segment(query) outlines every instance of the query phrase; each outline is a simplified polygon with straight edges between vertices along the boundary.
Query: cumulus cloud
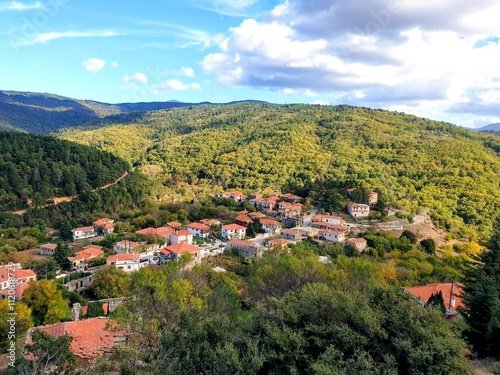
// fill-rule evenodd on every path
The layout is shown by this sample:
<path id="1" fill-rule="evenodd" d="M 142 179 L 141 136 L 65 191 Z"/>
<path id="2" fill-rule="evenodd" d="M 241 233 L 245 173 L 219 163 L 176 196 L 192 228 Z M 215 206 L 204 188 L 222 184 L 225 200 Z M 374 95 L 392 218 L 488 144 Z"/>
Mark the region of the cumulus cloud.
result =
<path id="1" fill-rule="evenodd" d="M 11 2 L 4 3 L 0 3 L 0 12 L 9 11 L 17 11 L 36 10 L 40 10 L 45 8 L 41 2 L 29 3 L 23 3 L 15 1 L 11 1 Z"/>
<path id="2" fill-rule="evenodd" d="M 129 76 L 130 75 L 125 75 L 123 78 L 123 82 L 128 83 L 139 83 L 146 84 L 148 81 L 147 77 L 145 74 L 138 72 L 134 74 Z"/>
<path id="3" fill-rule="evenodd" d="M 404 102 L 410 107 L 429 111 L 433 106 L 444 112 L 465 110 L 482 114 L 500 103 L 499 88 L 492 83 L 500 80 L 500 32 L 496 15 L 500 13 L 500 3 L 495 0 L 443 0 L 438 2 L 431 0 L 338 0 L 334 2 L 325 0 L 287 0 L 278 5 L 260 20 L 248 18 L 229 30 L 225 37 L 218 42 L 217 49 L 204 57 L 202 67 L 205 72 L 216 75 L 219 81 L 228 85 L 270 89 L 289 94 L 298 92 L 311 96 L 322 95 L 340 101 L 363 105 L 374 104 L 387 108 Z M 424 106 L 420 105 L 422 101 L 430 103 Z"/>
<path id="4" fill-rule="evenodd" d="M 114 60 L 111 64 L 111 65 L 113 68 L 117 68 L 119 67 L 119 63 L 115 61 Z"/>
<path id="5" fill-rule="evenodd" d="M 100 71 L 105 67 L 106 63 L 104 60 L 97 58 L 90 58 L 82 63 L 83 66 L 89 71 L 93 73 L 96 73 Z"/>

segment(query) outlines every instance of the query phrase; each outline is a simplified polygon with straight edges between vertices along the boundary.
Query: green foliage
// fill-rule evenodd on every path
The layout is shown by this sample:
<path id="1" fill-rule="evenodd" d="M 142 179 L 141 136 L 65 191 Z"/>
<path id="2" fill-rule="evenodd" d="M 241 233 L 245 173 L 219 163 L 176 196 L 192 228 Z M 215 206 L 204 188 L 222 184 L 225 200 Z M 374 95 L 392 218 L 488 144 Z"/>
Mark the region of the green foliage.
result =
<path id="1" fill-rule="evenodd" d="M 99 187 L 116 179 L 129 169 L 129 164 L 109 153 L 51 137 L 43 136 L 37 136 L 20 133 L 0 132 L 0 211 L 12 210 L 26 208 L 29 199 L 33 199 L 33 207 L 41 208 L 47 199 L 60 196 L 72 196 Z"/>
<path id="2" fill-rule="evenodd" d="M 436 243 L 433 239 L 429 238 L 427 239 L 422 239 L 424 240 L 420 241 L 420 245 L 422 246 L 423 251 L 429 254 L 435 254 L 437 246 Z"/>
<path id="3" fill-rule="evenodd" d="M 464 297 L 463 301 L 467 308 L 463 312 L 464 317 L 470 328 L 467 332 L 467 337 L 469 341 L 480 356 L 494 356 L 500 359 L 500 346 L 498 338 L 500 331 L 500 220 L 496 225 L 496 230 L 488 244 L 488 251 L 480 254 L 478 258 L 479 264 L 471 267 L 466 274 L 465 280 Z"/>
<path id="4" fill-rule="evenodd" d="M 433 220 L 441 227 L 459 229 L 464 226 L 487 233 L 492 227 L 492 217 L 500 207 L 499 173 L 500 163 L 496 153 L 500 146 L 499 137 L 471 132 L 453 125 L 419 118 L 394 112 L 344 106 L 287 105 L 241 103 L 228 106 L 202 106 L 144 113 L 135 118 L 125 115 L 106 122 L 104 126 L 66 130 L 60 132 L 60 137 L 89 145 L 93 145 L 122 157 L 150 175 L 162 180 L 166 186 L 194 197 L 196 191 L 213 191 L 214 184 L 223 189 L 237 188 L 257 190 L 271 189 L 278 190 L 285 186 L 292 187 L 295 192 L 319 202 L 329 211 L 339 211 L 346 206 L 345 188 L 357 187 L 360 194 L 367 188 L 378 191 L 384 202 L 414 213 L 422 207 L 430 209 Z"/>
<path id="5" fill-rule="evenodd" d="M 400 237 L 405 237 L 411 242 L 409 243 L 416 244 L 417 242 L 417 237 L 414 233 L 409 230 L 404 230 Z"/>
<path id="6" fill-rule="evenodd" d="M 435 293 L 430 296 L 429 299 L 426 304 L 426 307 L 434 306 L 438 307 L 440 311 L 444 314 L 446 313 L 446 308 L 444 303 L 444 299 L 441 291 L 438 292 L 440 293 Z"/>
<path id="7" fill-rule="evenodd" d="M 86 318 L 90 318 L 106 316 L 105 315 L 103 307 L 103 303 L 98 301 L 96 302 L 90 302 L 88 305 L 87 313 L 85 317 Z"/>
<path id="8" fill-rule="evenodd" d="M 61 322 L 70 319 L 70 309 L 67 302 L 63 297 L 62 292 L 58 290 L 56 284 L 46 279 L 44 279 L 37 282 L 30 282 L 29 286 L 23 294 L 23 302 L 32 309 L 32 314 L 35 325 L 47 325 Z"/>
<path id="9" fill-rule="evenodd" d="M 66 269 L 70 269 L 71 267 L 68 257 L 72 256 L 73 255 L 73 251 L 71 250 L 67 244 L 59 243 L 58 243 L 55 251 L 54 252 L 54 260 L 58 265 L 62 265 Z"/>
<path id="10" fill-rule="evenodd" d="M 121 269 L 113 267 L 107 267 L 98 271 L 94 275 L 91 286 L 89 290 L 92 293 L 99 299 L 123 297 L 129 295 L 130 291 L 131 276 Z"/>
<path id="11" fill-rule="evenodd" d="M 16 361 L 14 370 L 10 373 L 18 375 L 27 375 L 61 374 L 71 374 L 76 367 L 77 363 L 76 358 L 70 349 L 70 345 L 72 338 L 67 335 L 56 337 L 39 330 L 35 330 L 32 335 L 32 343 L 27 344 L 25 350 L 27 356 L 22 356 Z"/>

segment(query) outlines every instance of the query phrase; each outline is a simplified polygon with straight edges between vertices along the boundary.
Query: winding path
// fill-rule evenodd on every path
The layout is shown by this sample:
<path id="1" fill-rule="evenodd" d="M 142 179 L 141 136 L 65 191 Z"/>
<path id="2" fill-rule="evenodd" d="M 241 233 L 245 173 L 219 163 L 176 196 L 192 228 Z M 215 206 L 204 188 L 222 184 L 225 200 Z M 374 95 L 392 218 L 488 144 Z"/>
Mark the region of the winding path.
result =
<path id="1" fill-rule="evenodd" d="M 77 195 L 73 196 L 55 197 L 47 199 L 47 200 L 51 200 L 54 202 L 53 203 L 42 206 L 42 208 L 48 207 L 49 206 L 56 205 L 63 202 L 69 202 L 76 198 L 79 195 Z M 97 188 L 93 189 L 92 192 L 108 188 L 111 186 L 116 185 L 117 183 L 128 175 L 128 171 L 124 171 L 126 172 L 115 181 Z M 22 210 L 12 212 L 17 215 L 22 215 L 28 210 L 26 209 Z M 28 203 L 31 209 L 31 199 L 28 199 Z"/>

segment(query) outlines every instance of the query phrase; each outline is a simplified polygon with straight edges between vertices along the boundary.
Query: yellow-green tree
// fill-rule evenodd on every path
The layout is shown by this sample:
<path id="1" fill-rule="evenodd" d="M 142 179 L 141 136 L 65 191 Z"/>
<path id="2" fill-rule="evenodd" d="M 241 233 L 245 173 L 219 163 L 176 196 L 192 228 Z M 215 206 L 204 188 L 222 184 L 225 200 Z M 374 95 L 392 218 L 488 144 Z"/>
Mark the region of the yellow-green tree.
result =
<path id="1" fill-rule="evenodd" d="M 63 297 L 62 293 L 52 281 L 48 280 L 43 280 L 36 282 L 30 282 L 29 286 L 26 290 L 23 296 L 23 302 L 32 309 L 32 315 L 35 325 L 45 324 L 44 325 L 56 323 L 70 319 L 70 310 L 68 302 Z"/>

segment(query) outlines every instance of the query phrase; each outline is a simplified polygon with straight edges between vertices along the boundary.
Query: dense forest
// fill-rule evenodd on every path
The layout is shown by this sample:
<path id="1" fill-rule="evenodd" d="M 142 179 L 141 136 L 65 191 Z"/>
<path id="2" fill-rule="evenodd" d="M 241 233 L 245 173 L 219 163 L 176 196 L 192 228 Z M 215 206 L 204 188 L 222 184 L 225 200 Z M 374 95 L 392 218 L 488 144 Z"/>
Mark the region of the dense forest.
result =
<path id="1" fill-rule="evenodd" d="M 447 230 L 465 233 L 477 230 L 482 233 L 489 232 L 500 205 L 499 175 L 500 171 L 500 139 L 494 136 L 476 133 L 446 123 L 433 121 L 395 112 L 345 106 L 293 105 L 278 105 L 255 103 L 239 103 L 231 106 L 201 106 L 115 116 L 91 127 L 67 129 L 58 134 L 61 138 L 95 146 L 120 156 L 151 176 L 159 178 L 174 191 L 192 195 L 217 189 L 240 189 L 270 191 L 285 188 L 318 197 L 326 191 L 328 195 L 343 194 L 338 188 L 352 184 L 360 184 L 377 191 L 384 202 L 412 212 L 427 208 L 436 223 Z M 337 209 L 335 203 L 324 208 Z"/>
<path id="2" fill-rule="evenodd" d="M 39 207 L 44 205 L 46 200 L 53 197 L 66 196 L 73 196 L 82 192 L 91 190 L 114 181 L 130 168 L 129 164 L 108 152 L 47 136 L 36 136 L 22 133 L 10 132 L 0 132 L 0 211 L 14 210 L 27 207 L 28 200 L 32 201 L 33 207 Z"/>

